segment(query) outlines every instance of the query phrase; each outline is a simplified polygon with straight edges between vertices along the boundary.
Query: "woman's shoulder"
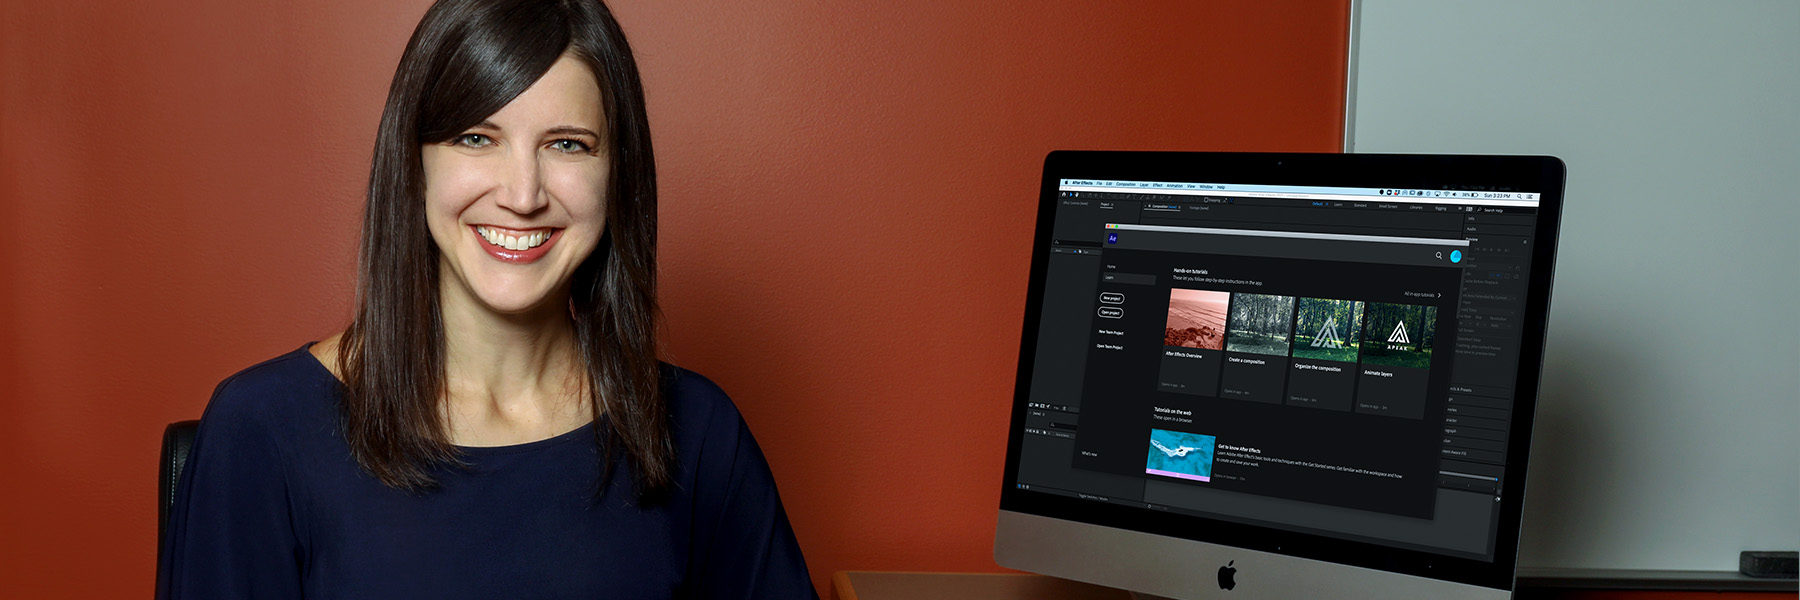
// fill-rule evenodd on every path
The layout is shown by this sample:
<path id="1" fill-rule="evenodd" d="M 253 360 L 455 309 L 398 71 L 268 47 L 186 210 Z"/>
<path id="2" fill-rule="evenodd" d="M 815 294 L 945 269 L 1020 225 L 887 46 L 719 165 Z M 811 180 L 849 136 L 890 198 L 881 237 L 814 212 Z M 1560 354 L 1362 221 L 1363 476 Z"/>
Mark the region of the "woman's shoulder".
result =
<path id="1" fill-rule="evenodd" d="M 709 401 L 717 401 L 730 402 L 724 391 L 712 380 L 694 371 L 662 361 L 659 366 L 667 395 L 671 397 L 694 397 Z"/>
<path id="2" fill-rule="evenodd" d="M 337 379 L 309 350 L 309 344 L 289 352 L 257 363 L 226 378 L 217 385 L 201 419 L 201 429 L 279 428 L 307 423 L 324 414 L 328 414 L 335 403 L 328 400 L 336 395 Z"/>
<path id="3" fill-rule="evenodd" d="M 685 447 L 717 440 L 721 437 L 734 437 L 746 427 L 743 417 L 735 403 L 722 387 L 706 376 L 679 366 L 662 362 L 661 367 L 665 393 L 664 398 L 677 445 Z"/>
<path id="4" fill-rule="evenodd" d="M 737 418 L 737 409 L 730 397 L 718 384 L 701 374 L 669 363 L 660 363 L 666 401 L 671 415 L 677 422 L 699 418 L 703 420 L 721 414 Z"/>

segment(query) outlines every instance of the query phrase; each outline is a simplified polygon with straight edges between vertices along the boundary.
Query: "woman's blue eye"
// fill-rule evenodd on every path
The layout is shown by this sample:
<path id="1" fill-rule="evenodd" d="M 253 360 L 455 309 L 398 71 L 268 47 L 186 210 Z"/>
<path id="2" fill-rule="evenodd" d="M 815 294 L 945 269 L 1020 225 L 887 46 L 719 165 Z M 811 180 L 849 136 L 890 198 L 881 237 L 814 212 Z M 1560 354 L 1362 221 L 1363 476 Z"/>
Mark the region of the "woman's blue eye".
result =
<path id="1" fill-rule="evenodd" d="M 585 153 L 591 150 L 587 144 L 576 140 L 564 139 L 552 142 L 551 147 L 556 150 L 567 153 Z"/>
<path id="2" fill-rule="evenodd" d="M 485 135 L 477 134 L 465 134 L 458 137 L 455 141 L 456 144 L 476 148 L 485 147 L 492 144 L 492 140 Z"/>

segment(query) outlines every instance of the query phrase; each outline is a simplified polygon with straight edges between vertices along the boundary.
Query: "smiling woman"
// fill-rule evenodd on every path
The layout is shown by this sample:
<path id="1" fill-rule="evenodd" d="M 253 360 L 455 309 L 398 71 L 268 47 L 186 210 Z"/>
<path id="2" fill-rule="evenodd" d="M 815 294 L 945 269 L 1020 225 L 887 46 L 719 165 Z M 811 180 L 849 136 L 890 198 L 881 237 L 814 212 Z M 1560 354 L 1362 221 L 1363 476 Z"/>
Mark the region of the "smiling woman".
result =
<path id="1" fill-rule="evenodd" d="M 609 153 L 601 150 L 602 117 L 598 82 L 575 54 L 565 54 L 533 85 L 492 116 L 450 141 L 423 147 L 427 223 L 444 260 L 446 312 L 459 312 L 481 305 L 483 310 L 509 314 L 520 314 L 567 306 L 567 284 L 582 259 L 592 254 L 604 232 Z"/>
<path id="2" fill-rule="evenodd" d="M 220 384 L 206 411 L 170 512 L 157 586 L 159 598 L 520 597 L 816 597 L 765 460 L 731 401 L 710 380 L 657 361 L 655 290 L 656 185 L 641 86 L 629 47 L 607 8 L 596 0 L 442 0 L 428 11 L 410 41 L 393 80 L 377 139 L 364 224 L 356 317 L 343 333 L 247 369 Z"/>

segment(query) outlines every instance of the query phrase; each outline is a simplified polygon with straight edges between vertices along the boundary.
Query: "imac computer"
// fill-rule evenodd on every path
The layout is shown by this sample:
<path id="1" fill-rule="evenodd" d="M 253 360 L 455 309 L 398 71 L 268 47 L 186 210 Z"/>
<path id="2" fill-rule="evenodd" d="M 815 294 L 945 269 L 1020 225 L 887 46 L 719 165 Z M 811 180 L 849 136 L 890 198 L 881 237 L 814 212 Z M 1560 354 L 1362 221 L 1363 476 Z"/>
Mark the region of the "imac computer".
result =
<path id="1" fill-rule="evenodd" d="M 1563 185 L 1564 165 L 1551 157 L 1058 151 L 1045 161 L 995 546 L 996 561 L 1003 566 L 1170 598 L 1506 598 L 1511 596 Z"/>

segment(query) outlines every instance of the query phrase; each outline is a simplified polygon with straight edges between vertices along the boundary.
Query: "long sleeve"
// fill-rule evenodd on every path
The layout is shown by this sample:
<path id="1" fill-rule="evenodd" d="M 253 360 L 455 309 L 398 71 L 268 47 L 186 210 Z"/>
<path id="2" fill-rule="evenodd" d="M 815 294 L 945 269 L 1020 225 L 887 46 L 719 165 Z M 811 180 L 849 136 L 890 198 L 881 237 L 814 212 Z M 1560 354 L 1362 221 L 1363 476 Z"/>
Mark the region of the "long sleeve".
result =
<path id="1" fill-rule="evenodd" d="M 257 410 L 261 396 L 227 380 L 218 387 L 204 414 L 170 509 L 156 596 L 160 600 L 219 599 L 300 599 L 303 552 L 296 530 L 287 465 L 266 416 Z"/>
<path id="2" fill-rule="evenodd" d="M 726 408 L 715 418 L 699 460 L 695 507 L 692 584 L 697 598 L 817 598 L 801 551 L 780 499 L 770 467 L 743 420 L 734 409 Z"/>

